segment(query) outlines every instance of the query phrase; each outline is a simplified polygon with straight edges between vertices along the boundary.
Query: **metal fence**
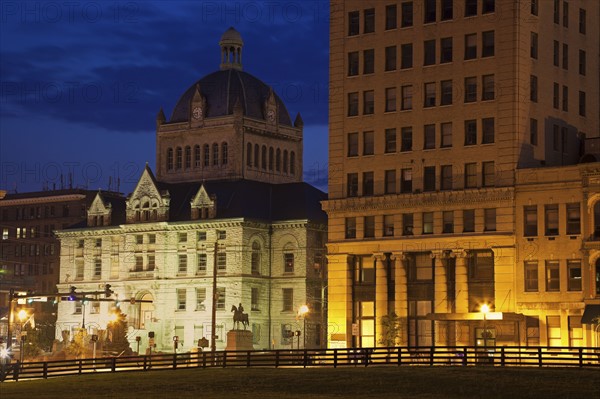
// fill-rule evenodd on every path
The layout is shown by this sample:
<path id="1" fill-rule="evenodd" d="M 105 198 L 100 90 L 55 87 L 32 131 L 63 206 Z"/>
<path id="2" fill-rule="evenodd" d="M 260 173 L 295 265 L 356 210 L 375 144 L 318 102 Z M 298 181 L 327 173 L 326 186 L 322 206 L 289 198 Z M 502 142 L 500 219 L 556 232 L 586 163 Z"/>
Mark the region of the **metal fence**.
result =
<path id="1" fill-rule="evenodd" d="M 143 371 L 166 369 L 193 368 L 304 367 L 322 367 L 415 366 L 460 366 L 525 367 L 591 367 L 600 368 L 600 348 L 582 347 L 525 347 L 504 346 L 484 349 L 480 347 L 418 347 L 352 348 L 309 350 L 226 351 L 208 352 L 194 352 L 140 356 L 116 357 L 37 362 L 25 362 L 0 365 L 0 380 L 38 379 L 96 372 Z"/>

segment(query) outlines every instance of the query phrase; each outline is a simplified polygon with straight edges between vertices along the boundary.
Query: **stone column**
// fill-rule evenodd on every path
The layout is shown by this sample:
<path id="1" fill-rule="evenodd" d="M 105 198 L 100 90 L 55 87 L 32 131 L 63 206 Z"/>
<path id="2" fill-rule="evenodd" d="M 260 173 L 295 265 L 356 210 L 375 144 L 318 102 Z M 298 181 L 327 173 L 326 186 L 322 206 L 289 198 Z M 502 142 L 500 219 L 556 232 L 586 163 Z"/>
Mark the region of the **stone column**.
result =
<path id="1" fill-rule="evenodd" d="M 336 345 L 341 341 L 346 341 L 346 347 L 352 346 L 352 333 L 351 329 L 352 317 L 352 283 L 351 268 L 349 264 L 350 257 L 346 254 L 327 254 L 328 266 L 328 331 L 327 344 L 329 348 L 332 341 L 336 341 Z"/>
<path id="2" fill-rule="evenodd" d="M 381 318 L 388 314 L 388 289 L 387 272 L 385 262 L 385 255 L 382 253 L 374 253 L 373 257 L 375 265 L 375 305 L 376 327 L 376 337 L 375 342 L 377 345 L 382 331 Z"/>
<path id="3" fill-rule="evenodd" d="M 402 333 L 400 337 L 400 345 L 404 346 L 408 344 L 408 338 L 406 333 L 407 329 L 406 320 L 408 316 L 407 273 L 406 274 L 405 256 L 403 252 L 393 252 L 390 259 L 394 262 L 395 284 L 395 313 L 401 320 Z"/>
<path id="4" fill-rule="evenodd" d="M 432 251 L 431 256 L 434 260 L 434 274 L 435 278 L 434 293 L 434 306 L 433 313 L 448 313 L 448 305 L 447 284 L 446 269 L 443 257 L 444 257 L 444 251 Z"/>
<path id="5" fill-rule="evenodd" d="M 456 255 L 455 279 L 456 285 L 456 292 L 455 297 L 456 305 L 456 313 L 469 313 L 468 302 L 468 277 L 467 262 L 468 252 L 464 250 L 453 251 Z"/>

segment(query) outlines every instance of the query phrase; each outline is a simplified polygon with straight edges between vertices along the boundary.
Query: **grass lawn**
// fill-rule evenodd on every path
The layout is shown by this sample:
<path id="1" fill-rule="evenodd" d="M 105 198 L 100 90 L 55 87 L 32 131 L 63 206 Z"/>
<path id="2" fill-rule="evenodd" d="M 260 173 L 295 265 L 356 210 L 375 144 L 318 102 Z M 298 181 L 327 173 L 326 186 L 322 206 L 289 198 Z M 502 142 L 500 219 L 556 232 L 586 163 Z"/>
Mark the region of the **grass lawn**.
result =
<path id="1" fill-rule="evenodd" d="M 295 398 L 344 398 L 348 397 L 371 398 L 508 398 L 512 399 L 531 398 L 600 398 L 600 369 L 593 369 L 468 367 L 357 367 L 332 369 L 328 368 L 288 369 L 259 368 L 247 369 L 187 369 L 141 372 L 127 372 L 92 374 L 54 378 L 46 380 L 25 381 L 0 383 L 0 398 L 41 398 L 165 398 L 174 399 L 191 397 L 200 398 L 247 398 L 270 399 Z"/>

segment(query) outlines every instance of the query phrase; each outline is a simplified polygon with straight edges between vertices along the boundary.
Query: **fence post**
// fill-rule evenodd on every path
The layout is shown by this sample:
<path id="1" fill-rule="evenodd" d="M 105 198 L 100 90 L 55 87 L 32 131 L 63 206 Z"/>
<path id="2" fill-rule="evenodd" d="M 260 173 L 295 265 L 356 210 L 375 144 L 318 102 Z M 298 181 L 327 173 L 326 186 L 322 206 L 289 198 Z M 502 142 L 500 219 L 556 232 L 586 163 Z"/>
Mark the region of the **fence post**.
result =
<path id="1" fill-rule="evenodd" d="M 334 368 L 337 368 L 337 360 L 338 350 L 336 349 L 334 349 Z"/>
<path id="2" fill-rule="evenodd" d="M 48 375 L 47 376 L 48 372 L 48 363 L 46 362 L 44 362 L 43 367 L 43 378 L 46 379 L 47 379 Z"/>
<path id="3" fill-rule="evenodd" d="M 538 359 L 539 367 L 542 367 L 542 348 L 540 347 L 538 347 Z"/>
<path id="4" fill-rule="evenodd" d="M 147 369 L 147 357 L 145 354 L 143 358 L 144 359 L 143 362 L 143 370 L 146 371 Z"/>
<path id="5" fill-rule="evenodd" d="M 463 366 L 467 366 L 468 362 L 467 360 L 467 356 L 468 352 L 467 347 L 463 347 L 463 357 L 462 362 Z"/>
<path id="6" fill-rule="evenodd" d="M 203 368 L 206 368 L 206 352 L 202 352 L 203 360 Z"/>
<path id="7" fill-rule="evenodd" d="M 247 351 L 247 367 L 249 368 L 251 365 L 251 359 L 250 361 L 251 355 L 251 351 Z"/>
<path id="8" fill-rule="evenodd" d="M 307 366 L 307 362 L 308 358 L 307 358 L 308 356 L 307 351 L 308 350 L 304 349 L 303 356 L 304 356 L 303 361 L 303 367 L 306 368 Z"/>
<path id="9" fill-rule="evenodd" d="M 82 374 L 82 366 L 83 360 L 81 359 L 79 359 L 79 368 L 78 373 L 81 374 Z"/>
<path id="10" fill-rule="evenodd" d="M 279 350 L 276 350 L 275 353 L 275 367 L 278 368 L 279 364 L 279 354 L 280 354 Z"/>
<path id="11" fill-rule="evenodd" d="M 223 353 L 223 368 L 226 368 L 227 356 L 227 352 L 225 351 L 221 352 Z"/>
<path id="12" fill-rule="evenodd" d="M 397 354 L 397 365 L 400 366 L 402 361 L 402 348 L 400 347 L 398 347 Z"/>
<path id="13" fill-rule="evenodd" d="M 433 366 L 434 364 L 434 359 L 435 347 L 433 346 L 431 346 L 430 351 L 430 366 Z"/>
<path id="14" fill-rule="evenodd" d="M 173 355 L 173 369 L 176 369 L 177 367 L 177 355 L 175 352 Z"/>
<path id="15" fill-rule="evenodd" d="M 501 365 L 502 367 L 505 366 L 505 348 L 503 347 L 501 347 Z"/>
<path id="16" fill-rule="evenodd" d="M 111 360 L 111 371 L 114 372 L 116 371 L 116 357 L 112 357 Z"/>
<path id="17" fill-rule="evenodd" d="M 583 367 L 583 349 L 581 346 L 579 349 L 579 367 Z"/>

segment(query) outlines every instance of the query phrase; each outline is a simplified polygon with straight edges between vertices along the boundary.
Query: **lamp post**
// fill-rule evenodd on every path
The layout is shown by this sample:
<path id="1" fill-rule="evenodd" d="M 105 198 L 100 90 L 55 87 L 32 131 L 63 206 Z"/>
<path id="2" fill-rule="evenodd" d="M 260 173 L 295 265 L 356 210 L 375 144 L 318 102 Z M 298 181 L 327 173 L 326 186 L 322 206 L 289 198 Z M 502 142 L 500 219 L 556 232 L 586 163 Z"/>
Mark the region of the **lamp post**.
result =
<path id="1" fill-rule="evenodd" d="M 486 357 L 487 355 L 487 313 L 488 315 L 490 309 L 488 304 L 483 304 L 481 307 L 481 311 L 483 314 L 483 332 L 482 337 L 483 335 L 484 350 Z"/>
<path id="2" fill-rule="evenodd" d="M 298 315 L 302 317 L 303 319 L 303 346 L 305 350 L 306 348 L 306 315 L 309 311 L 309 309 L 307 305 L 301 305 L 298 311 Z"/>

